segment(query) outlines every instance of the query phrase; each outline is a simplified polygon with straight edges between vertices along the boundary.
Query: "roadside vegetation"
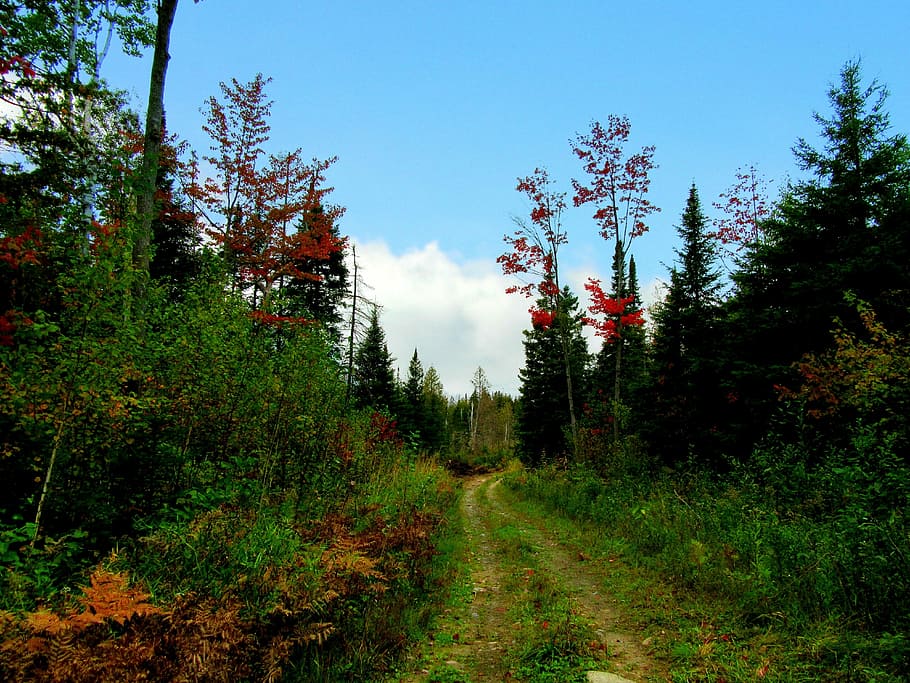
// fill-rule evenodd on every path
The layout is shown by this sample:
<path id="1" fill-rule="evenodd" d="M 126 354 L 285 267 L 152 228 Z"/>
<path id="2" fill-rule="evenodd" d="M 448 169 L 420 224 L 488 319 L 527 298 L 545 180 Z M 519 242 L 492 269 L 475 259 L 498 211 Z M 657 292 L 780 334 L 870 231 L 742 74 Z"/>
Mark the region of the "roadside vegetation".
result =
<path id="1" fill-rule="evenodd" d="M 568 540 L 611 568 L 605 590 L 613 590 L 654 641 L 656 655 L 668 662 L 673 681 L 856 681 L 901 681 L 910 664 L 910 649 L 904 628 L 906 589 L 900 564 L 906 552 L 906 531 L 898 520 L 856 520 L 848 512 L 820 518 L 799 511 L 798 505 L 782 510 L 769 495 L 769 490 L 750 479 L 732 476 L 722 479 L 692 473 L 670 472 L 645 476 L 621 472 L 605 477 L 584 466 L 516 472 L 503 481 L 517 501 L 530 501 L 529 513 L 552 520 L 555 514 L 571 522 L 562 530 Z M 806 489 L 807 497 L 819 494 Z"/>
<path id="2" fill-rule="evenodd" d="M 750 166 L 715 206 L 725 217 L 709 220 L 694 182 L 688 190 L 665 297 L 645 312 L 631 246 L 646 235 L 657 209 L 647 199 L 655 147 L 629 154 L 630 121 L 613 114 L 570 143 L 586 179 L 572 181 L 572 206 L 589 210 L 611 265 L 611 283 L 589 279 L 587 311 L 558 268 L 570 240 L 562 221 L 571 204 L 543 168 L 517 181 L 529 208 L 497 262 L 532 302 L 518 398 L 495 391 L 478 367 L 469 394 L 453 398 L 414 350 L 405 379 L 397 376 L 381 324 L 381 304 L 366 297 L 354 247 L 341 231 L 345 208 L 334 204 L 328 178 L 336 161 L 270 149 L 268 77 L 228 81 L 201 103 L 210 148 L 198 153 L 164 130 L 163 105 L 167 40 L 177 0 L 0 3 L 0 489 L 0 679 L 46 681 L 200 680 L 303 681 L 379 680 L 396 674 L 415 643 L 440 636 L 438 615 L 470 593 L 464 569 L 471 532 L 460 508 L 461 475 L 509 469 L 501 485 L 514 496 L 513 509 L 481 521 L 505 566 L 495 607 L 501 633 L 511 624 L 508 650 L 493 652 L 509 675 L 527 682 L 575 680 L 611 656 L 579 604 L 569 566 L 535 541 L 547 525 L 563 534 L 580 562 L 591 562 L 659 665 L 643 675 L 675 681 L 900 681 L 910 672 L 910 269 L 910 148 L 905 135 L 891 133 L 884 85 L 864 82 L 859 63 L 847 63 L 829 92 L 830 113 L 817 115 L 821 146 L 798 140 L 794 149 L 802 176 L 768 198 L 759 173 Z M 122 93 L 105 84 L 100 69 L 114 34 L 128 53 L 155 50 L 145 126 Z M 458 681 L 465 671 L 434 660 L 429 680 Z M 592 355 L 581 330 L 587 324 L 603 342 Z"/>

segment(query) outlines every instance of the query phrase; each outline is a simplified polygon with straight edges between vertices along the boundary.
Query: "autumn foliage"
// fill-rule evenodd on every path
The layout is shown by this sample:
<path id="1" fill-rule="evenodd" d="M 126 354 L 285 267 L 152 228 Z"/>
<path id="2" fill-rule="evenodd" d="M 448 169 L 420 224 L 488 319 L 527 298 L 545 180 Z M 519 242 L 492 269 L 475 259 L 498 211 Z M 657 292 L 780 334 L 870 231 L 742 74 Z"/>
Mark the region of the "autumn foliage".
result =
<path id="1" fill-rule="evenodd" d="M 611 297 L 604 293 L 599 280 L 592 278 L 584 285 L 591 299 L 589 310 L 592 314 L 603 316 L 603 318 L 586 317 L 584 321 L 595 329 L 597 335 L 603 337 L 606 341 L 611 342 L 621 337 L 621 330 L 628 326 L 644 326 L 644 318 L 642 309 L 635 307 L 635 295 L 619 298 Z"/>
<path id="2" fill-rule="evenodd" d="M 604 239 L 615 239 L 624 245 L 648 231 L 647 217 L 659 209 L 646 198 L 650 187 L 650 172 L 656 168 L 653 158 L 655 150 L 654 146 L 645 146 L 637 153 L 626 155 L 625 148 L 631 133 L 631 124 L 627 117 L 609 115 L 606 126 L 597 121 L 592 122 L 590 133 L 577 135 L 571 150 L 581 162 L 588 177 L 587 184 L 577 180 L 572 181 L 575 192 L 573 199 L 575 206 L 594 204 L 593 216 Z"/>
<path id="3" fill-rule="evenodd" d="M 283 527 L 282 540 L 293 552 L 276 549 L 269 559 L 221 566 L 217 563 L 229 561 L 230 553 L 218 552 L 216 543 L 225 543 L 237 549 L 267 540 L 259 535 L 266 529 L 248 513 L 225 506 L 198 516 L 187 529 L 188 539 L 159 531 L 149 539 L 154 552 L 172 563 L 180 556 L 179 548 L 195 543 L 195 552 L 207 554 L 211 576 L 225 570 L 223 592 L 215 595 L 201 585 L 185 586 L 173 600 L 159 605 L 122 570 L 111 568 L 125 559 L 113 557 L 92 572 L 86 585 L 64 610 L 41 609 L 19 614 L 0 612 L 0 676 L 7 680 L 95 682 L 149 679 L 159 681 L 207 680 L 280 680 L 303 653 L 328 663 L 367 646 L 391 653 L 405 643 L 404 624 L 387 618 L 406 611 L 400 585 L 426 586 L 431 580 L 431 563 L 436 554 L 433 540 L 442 516 L 427 510 L 385 518 L 375 506 L 358 518 L 335 512 L 309 523 Z M 174 587 L 203 567 L 187 567 L 189 574 L 155 577 L 160 591 Z M 359 606 L 366 597 L 379 608 L 365 614 Z M 448 486 L 433 493 L 452 495 Z"/>
<path id="4" fill-rule="evenodd" d="M 280 325 L 282 317 L 269 313 L 272 298 L 289 278 L 319 280 L 318 276 L 300 268 L 308 260 L 325 260 L 345 247 L 345 240 L 334 235 L 333 228 L 344 213 L 344 209 L 327 202 L 332 189 L 325 186 L 326 174 L 337 158 L 306 161 L 300 148 L 288 153 L 267 156 L 265 146 L 269 139 L 270 127 L 267 120 L 272 104 L 266 99 L 265 88 L 269 81 L 260 74 L 247 84 L 234 80 L 229 84 L 221 83 L 222 98 L 210 97 L 205 108 L 206 122 L 203 128 L 212 140 L 211 153 L 201 157 L 214 172 L 213 177 L 202 177 L 199 161 L 194 156 L 184 166 L 185 189 L 202 221 L 202 227 L 211 239 L 221 247 L 232 268 L 236 290 L 249 294 L 261 322 Z"/>
<path id="5" fill-rule="evenodd" d="M 516 223 L 519 229 L 503 238 L 510 250 L 497 258 L 504 274 L 517 277 L 522 283 L 508 287 L 506 293 L 519 293 L 528 298 L 537 296 L 545 298 L 554 310 L 559 291 L 558 282 L 558 253 L 561 246 L 567 244 L 568 238 L 561 222 L 561 216 L 566 207 L 565 194 L 551 189 L 552 182 L 546 169 L 538 168 L 528 176 L 519 179 L 516 189 L 527 197 L 531 204 L 529 223 L 517 218 Z"/>
<path id="6" fill-rule="evenodd" d="M 833 348 L 822 354 L 808 354 L 795 365 L 801 380 L 799 388 L 794 390 L 778 386 L 780 398 L 790 400 L 796 399 L 805 403 L 808 416 L 818 419 L 837 417 L 849 419 L 862 418 L 870 423 L 904 421 L 908 398 L 904 379 L 910 374 L 910 357 L 907 352 L 907 340 L 901 335 L 888 330 L 878 319 L 874 311 L 867 303 L 853 299 L 862 325 L 860 334 L 850 329 L 841 320 L 836 323 Z"/>
<path id="7" fill-rule="evenodd" d="M 740 250 L 760 237 L 763 231 L 762 223 L 769 218 L 771 211 L 768 196 L 768 182 L 752 165 L 736 170 L 736 182 L 720 195 L 720 200 L 712 205 L 723 212 L 724 216 L 716 220 L 714 236 L 724 245 L 735 245 L 736 251 Z"/>

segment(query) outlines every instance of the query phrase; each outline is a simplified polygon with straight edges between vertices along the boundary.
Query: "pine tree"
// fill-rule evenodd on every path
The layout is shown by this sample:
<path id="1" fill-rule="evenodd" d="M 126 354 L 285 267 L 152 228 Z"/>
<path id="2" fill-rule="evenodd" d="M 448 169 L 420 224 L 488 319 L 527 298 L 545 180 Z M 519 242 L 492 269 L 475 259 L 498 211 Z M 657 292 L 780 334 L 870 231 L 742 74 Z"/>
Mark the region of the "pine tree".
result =
<path id="1" fill-rule="evenodd" d="M 421 392 L 423 403 L 424 427 L 421 437 L 422 447 L 429 452 L 440 452 L 448 441 L 447 418 L 448 404 L 442 383 L 436 370 L 431 366 L 427 370 L 423 377 Z"/>
<path id="2" fill-rule="evenodd" d="M 717 418 L 716 405 L 719 392 L 719 381 L 715 371 L 719 344 L 717 324 L 720 307 L 721 276 L 718 264 L 717 248 L 708 233 L 708 225 L 694 183 L 690 190 L 678 232 L 682 245 L 676 252 L 678 265 L 671 270 L 669 288 L 665 301 L 656 313 L 652 355 L 654 377 L 649 400 L 643 405 L 650 406 L 646 434 L 658 456 L 673 465 L 691 455 L 707 459 L 712 428 Z"/>
<path id="3" fill-rule="evenodd" d="M 363 340 L 357 350 L 354 361 L 354 396 L 357 407 L 367 407 L 381 411 L 392 411 L 395 407 L 396 388 L 393 366 L 394 360 L 388 350 L 384 331 L 379 324 L 378 311 L 374 308 Z"/>
<path id="4" fill-rule="evenodd" d="M 424 372 L 416 348 L 409 364 L 407 380 L 401 388 L 401 398 L 398 413 L 399 432 L 418 446 L 422 445 L 425 419 L 424 412 L 423 387 Z"/>
<path id="5" fill-rule="evenodd" d="M 849 291 L 873 306 L 889 328 L 907 327 L 908 265 L 910 261 L 910 234 L 907 208 L 910 203 L 910 151 L 906 136 L 889 134 L 889 119 L 884 107 L 888 91 L 876 82 L 863 88 L 859 63 L 849 63 L 841 70 L 840 83 L 828 92 L 833 112 L 829 119 L 816 114 L 826 146 L 819 151 L 801 139 L 794 149 L 799 165 L 813 176 L 788 188 L 774 216 L 764 225 L 765 238 L 756 242 L 748 252 L 741 272 L 735 275 L 736 293 L 730 304 L 731 328 L 723 335 L 731 341 L 731 355 L 737 361 L 732 392 L 739 404 L 740 446 L 744 452 L 760 437 L 776 402 L 775 385 L 797 386 L 799 380 L 791 366 L 806 353 L 822 351 L 830 345 L 833 319 L 857 320 L 844 296 Z"/>
<path id="6" fill-rule="evenodd" d="M 567 437 L 571 424 L 568 402 L 565 395 L 565 360 L 567 356 L 573 378 L 574 401 L 579 405 L 585 393 L 585 384 L 582 380 L 586 374 L 588 359 L 586 342 L 581 334 L 581 316 L 578 311 L 578 299 L 566 286 L 562 292 L 562 306 L 560 314 L 550 320 L 539 322 L 529 331 L 524 331 L 525 367 L 518 372 L 521 380 L 520 401 L 516 429 L 519 455 L 524 463 L 533 466 L 572 452 Z M 564 340 L 568 340 L 568 353 L 564 354 Z"/>

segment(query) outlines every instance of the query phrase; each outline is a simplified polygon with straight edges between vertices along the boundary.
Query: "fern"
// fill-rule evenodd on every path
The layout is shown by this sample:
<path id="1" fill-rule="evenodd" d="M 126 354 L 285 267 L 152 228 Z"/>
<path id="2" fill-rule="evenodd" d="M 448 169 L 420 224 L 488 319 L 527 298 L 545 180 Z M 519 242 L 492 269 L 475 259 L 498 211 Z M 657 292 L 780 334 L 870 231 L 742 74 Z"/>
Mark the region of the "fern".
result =
<path id="1" fill-rule="evenodd" d="M 112 572 L 100 567 L 90 577 L 91 585 L 84 588 L 84 595 L 79 601 L 85 609 L 82 613 L 73 616 L 68 620 L 77 630 L 93 624 L 100 623 L 110 620 L 122 626 L 126 621 L 135 616 L 160 613 L 161 610 L 147 602 L 149 595 L 136 588 L 130 588 L 127 574 L 120 572 Z"/>

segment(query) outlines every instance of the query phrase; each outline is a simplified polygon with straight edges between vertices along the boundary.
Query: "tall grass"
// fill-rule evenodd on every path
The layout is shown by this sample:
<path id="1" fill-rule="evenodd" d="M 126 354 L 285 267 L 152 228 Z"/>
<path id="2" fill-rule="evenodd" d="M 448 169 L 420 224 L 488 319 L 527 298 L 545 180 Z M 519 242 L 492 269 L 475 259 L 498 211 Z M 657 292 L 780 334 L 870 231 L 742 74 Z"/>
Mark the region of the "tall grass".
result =
<path id="1" fill-rule="evenodd" d="M 887 515 L 858 517 L 856 507 L 845 506 L 824 516 L 810 515 L 804 505 L 783 509 L 753 477 L 720 478 L 696 473 L 664 472 L 647 476 L 625 474 L 606 480 L 586 467 L 552 468 L 516 473 L 505 480 L 510 489 L 566 516 L 592 525 L 590 544 L 603 543 L 605 555 L 622 549 L 626 561 L 656 570 L 679 589 L 716 598 L 731 606 L 743 623 L 756 627 L 780 629 L 795 635 L 808 633 L 823 623 L 838 634 L 825 648 L 832 658 L 855 657 L 857 652 L 874 666 L 890 672 L 910 671 L 910 641 L 905 636 L 910 620 L 910 581 L 906 560 L 910 555 L 910 528 L 901 509 Z"/>

